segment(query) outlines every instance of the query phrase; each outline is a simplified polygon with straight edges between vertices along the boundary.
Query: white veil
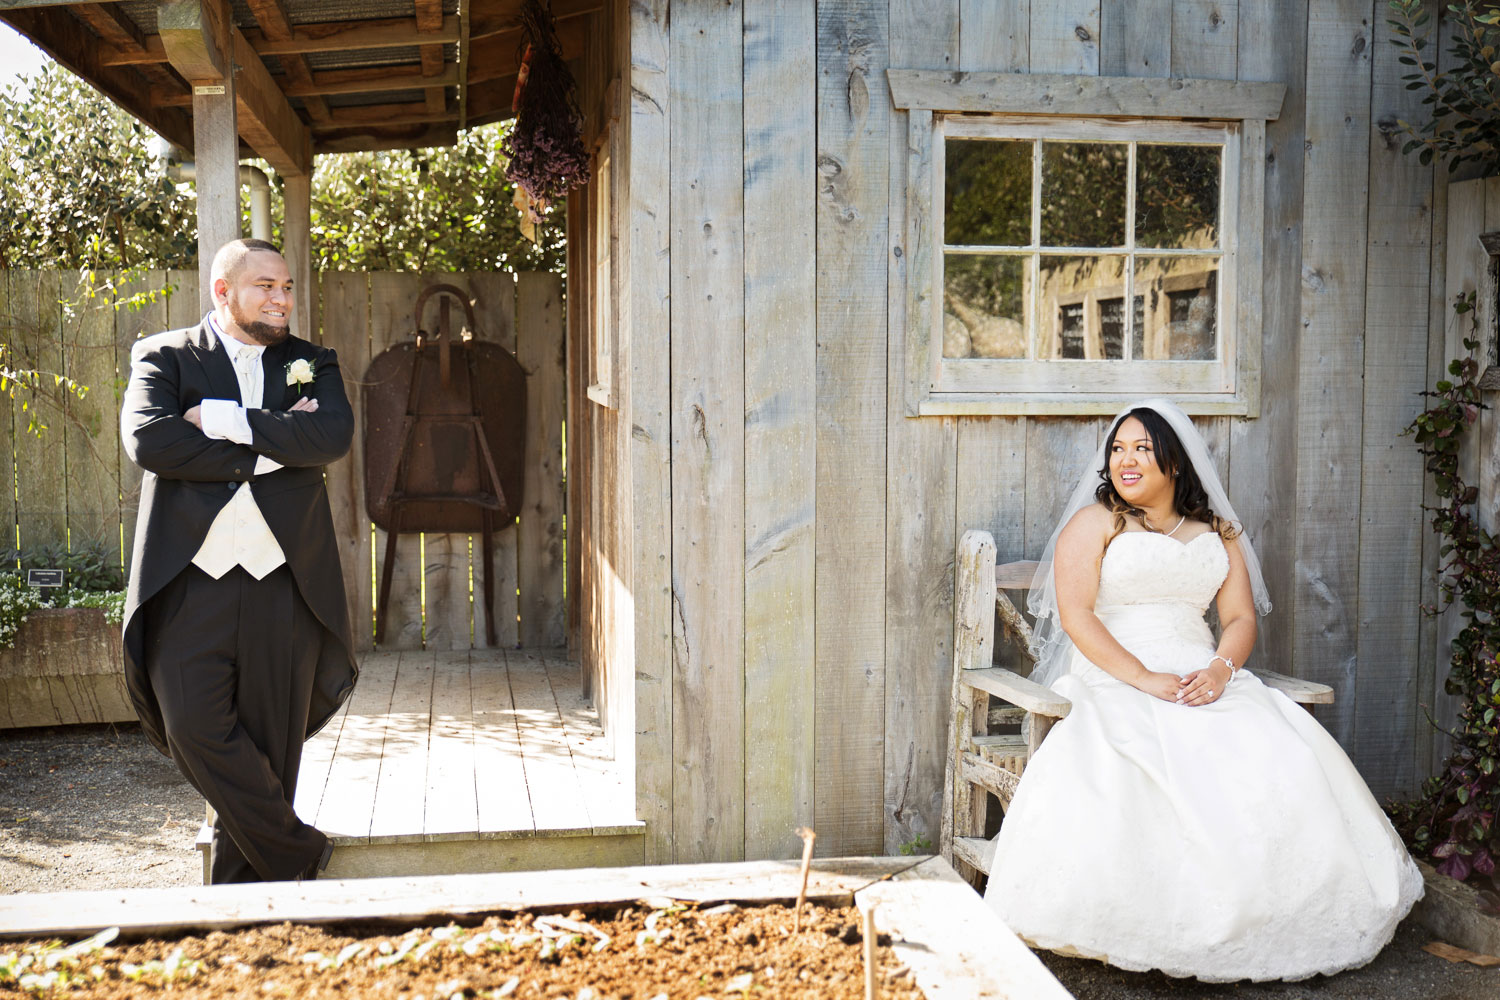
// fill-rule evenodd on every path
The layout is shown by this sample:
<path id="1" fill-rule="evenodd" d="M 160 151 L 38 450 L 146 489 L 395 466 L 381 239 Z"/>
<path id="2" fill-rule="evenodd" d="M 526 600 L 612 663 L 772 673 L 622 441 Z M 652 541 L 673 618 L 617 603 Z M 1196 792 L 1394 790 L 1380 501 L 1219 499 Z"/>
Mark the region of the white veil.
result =
<path id="1" fill-rule="evenodd" d="M 1031 584 L 1027 606 L 1036 619 L 1033 634 L 1038 660 L 1031 679 L 1048 686 L 1068 671 L 1073 644 L 1060 625 L 1053 562 L 1058 537 L 1063 528 L 1078 511 L 1095 502 L 1095 492 L 1101 481 L 1098 474 L 1106 464 L 1105 444 L 1109 439 L 1107 434 L 1096 452 L 1092 463 L 1084 469 L 1062 512 L 1043 552 Z M 1150 408 L 1163 417 L 1178 435 L 1185 452 L 1205 491 L 1214 514 L 1240 529 L 1239 547 L 1249 574 L 1256 609 L 1262 616 L 1272 609 L 1258 560 L 1220 481 L 1203 439 L 1187 415 L 1175 404 L 1165 398 L 1153 398 L 1126 406 L 1111 422 L 1111 432 L 1133 408 Z"/>

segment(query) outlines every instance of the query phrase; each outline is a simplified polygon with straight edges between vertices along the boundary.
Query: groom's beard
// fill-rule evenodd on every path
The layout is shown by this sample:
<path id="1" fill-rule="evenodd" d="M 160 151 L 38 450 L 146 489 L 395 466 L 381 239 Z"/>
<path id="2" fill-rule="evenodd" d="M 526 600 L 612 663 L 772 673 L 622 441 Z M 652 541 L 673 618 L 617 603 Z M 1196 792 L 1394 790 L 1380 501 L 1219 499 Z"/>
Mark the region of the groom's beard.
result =
<path id="1" fill-rule="evenodd" d="M 256 343 L 265 346 L 273 346 L 285 340 L 289 333 L 289 327 L 285 326 L 278 327 L 268 323 L 256 321 L 247 323 L 237 321 L 237 325 Z"/>
<path id="2" fill-rule="evenodd" d="M 239 301 L 232 296 L 228 304 L 231 317 L 235 324 L 257 344 L 269 347 L 280 343 L 286 339 L 290 330 L 289 323 L 279 326 L 250 318 L 252 314 L 242 313 Z"/>

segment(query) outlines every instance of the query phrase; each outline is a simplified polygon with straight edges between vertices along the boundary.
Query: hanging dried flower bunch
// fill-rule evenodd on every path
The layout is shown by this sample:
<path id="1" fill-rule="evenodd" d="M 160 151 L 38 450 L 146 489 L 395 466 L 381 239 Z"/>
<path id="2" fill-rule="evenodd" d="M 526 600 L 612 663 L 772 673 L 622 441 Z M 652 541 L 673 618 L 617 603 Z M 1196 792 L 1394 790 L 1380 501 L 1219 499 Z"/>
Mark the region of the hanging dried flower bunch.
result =
<path id="1" fill-rule="evenodd" d="M 551 203 L 590 179 L 590 162 L 581 136 L 582 116 L 576 100 L 576 84 L 563 59 L 551 13 L 541 0 L 525 0 L 520 14 L 524 43 L 513 104 L 516 119 L 503 148 L 510 160 L 506 175 L 516 188 L 515 203 L 521 214 L 521 232 L 535 242 L 535 226 Z"/>

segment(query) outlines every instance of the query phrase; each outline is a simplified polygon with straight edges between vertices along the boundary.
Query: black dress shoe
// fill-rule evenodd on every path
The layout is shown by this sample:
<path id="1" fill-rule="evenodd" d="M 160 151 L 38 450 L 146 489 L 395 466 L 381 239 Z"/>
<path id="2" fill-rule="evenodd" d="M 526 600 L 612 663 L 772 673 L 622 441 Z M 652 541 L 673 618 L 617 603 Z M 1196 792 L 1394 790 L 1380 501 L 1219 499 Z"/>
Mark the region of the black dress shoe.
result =
<path id="1" fill-rule="evenodd" d="M 299 881 L 315 880 L 324 869 L 325 871 L 333 852 L 333 846 L 331 840 L 327 840 L 319 857 L 312 862 L 299 876 Z"/>

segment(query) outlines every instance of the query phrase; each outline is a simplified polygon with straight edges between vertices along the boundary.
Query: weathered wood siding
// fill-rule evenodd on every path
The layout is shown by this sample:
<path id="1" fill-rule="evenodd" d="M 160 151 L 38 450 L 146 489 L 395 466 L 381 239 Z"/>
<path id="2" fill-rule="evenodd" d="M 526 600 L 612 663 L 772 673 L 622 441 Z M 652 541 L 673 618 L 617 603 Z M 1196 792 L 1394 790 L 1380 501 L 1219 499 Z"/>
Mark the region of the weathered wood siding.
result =
<path id="1" fill-rule="evenodd" d="M 412 336 L 412 308 L 422 287 L 447 282 L 466 289 L 475 307 L 480 336 L 516 351 L 528 374 L 527 491 L 519 524 L 495 533 L 495 606 L 484 608 L 479 535 L 404 534 L 394 576 L 385 649 L 462 649 L 485 644 L 485 614 L 495 615 L 499 645 L 554 647 L 564 644 L 562 444 L 564 392 L 563 314 L 560 276 L 534 273 L 406 274 L 327 272 L 298 302 L 317 319 L 316 337 L 338 351 L 344 380 L 358 419 L 351 453 L 326 471 L 357 646 L 372 646 L 372 531 L 365 512 L 361 378 L 375 353 Z M 63 375 L 90 387 L 82 398 L 64 393 L 45 377 L 35 405 L 21 390 L 0 410 L 0 454 L 14 457 L 0 471 L 0 548 L 101 544 L 110 559 L 129 565 L 141 471 L 121 452 L 119 414 L 131 346 L 141 336 L 198 322 L 198 275 L 195 271 L 147 272 L 120 280 L 115 274 L 96 274 L 92 285 L 71 271 L 0 271 L 0 321 L 9 365 Z M 383 532 L 376 532 L 377 562 L 387 543 Z M 46 431 L 29 431 L 33 412 Z"/>
<path id="2" fill-rule="evenodd" d="M 1453 262 L 1449 229 L 1485 227 L 1500 216 L 1500 194 L 1462 191 L 1400 151 L 1399 120 L 1419 117 L 1421 95 L 1404 89 L 1383 5 L 1373 0 L 941 0 L 657 1 L 618 7 L 627 44 L 619 59 L 629 106 L 622 120 L 616 278 L 623 368 L 613 410 L 596 406 L 594 443 L 612 456 L 590 465 L 598 518 L 630 526 L 630 540 L 590 546 L 593 559 L 621 575 L 630 619 L 582 627 L 629 640 L 595 675 L 634 675 L 632 704 L 614 683 L 608 713 L 632 725 L 640 816 L 651 826 L 649 857 L 662 861 L 793 853 L 792 827 L 811 820 L 827 853 L 889 851 L 938 830 L 954 542 L 969 527 L 991 531 L 1003 560 L 1037 557 L 1064 495 L 1106 428 L 1100 417 L 908 417 L 901 383 L 908 291 L 931 221 L 912 214 L 908 180 L 931 166 L 906 113 L 891 108 L 887 67 L 1120 76 L 1181 76 L 1281 82 L 1288 88 L 1280 116 L 1266 125 L 1262 300 L 1262 382 L 1258 418 L 1203 418 L 1199 424 L 1265 565 L 1275 609 L 1262 623 L 1257 662 L 1335 685 L 1338 701 L 1319 717 L 1350 752 L 1378 795 L 1412 789 L 1443 750 L 1424 718 L 1425 705 L 1441 714 L 1443 623 L 1424 621 L 1418 603 L 1432 599 L 1435 549 L 1421 519 L 1421 461 L 1401 432 L 1455 349 L 1450 297 L 1477 278 L 1479 264 Z"/>

